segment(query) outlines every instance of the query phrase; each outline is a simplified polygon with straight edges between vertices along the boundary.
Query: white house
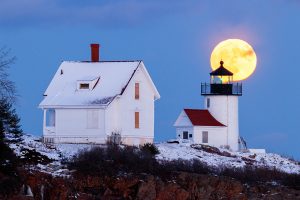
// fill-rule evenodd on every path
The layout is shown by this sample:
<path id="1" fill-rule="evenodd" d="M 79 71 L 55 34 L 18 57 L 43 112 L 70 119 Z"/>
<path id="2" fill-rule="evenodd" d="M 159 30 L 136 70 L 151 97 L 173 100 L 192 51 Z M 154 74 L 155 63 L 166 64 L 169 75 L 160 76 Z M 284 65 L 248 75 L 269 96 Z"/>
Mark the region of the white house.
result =
<path id="1" fill-rule="evenodd" d="M 201 93 L 204 97 L 204 110 L 194 109 L 184 109 L 177 119 L 174 125 L 176 128 L 176 137 L 182 139 L 186 139 L 195 143 L 206 144 L 217 147 L 223 147 L 228 148 L 234 151 L 238 151 L 240 138 L 239 136 L 238 109 L 238 97 L 242 95 L 242 87 L 241 83 L 232 83 L 232 79 L 233 73 L 223 67 L 223 61 L 220 62 L 220 67 L 214 71 L 210 73 L 211 79 L 210 84 L 204 83 L 201 84 Z"/>
<path id="2" fill-rule="evenodd" d="M 154 103 L 160 96 L 142 60 L 132 61 L 103 61 L 99 60 L 99 44 L 91 44 L 91 61 L 66 61 L 62 62 L 50 83 L 44 94 L 44 98 L 38 106 L 44 111 L 43 128 L 43 138 L 45 142 L 56 143 L 106 143 L 109 136 L 116 133 L 121 135 L 121 140 L 123 144 L 132 145 L 138 145 L 154 141 Z"/>

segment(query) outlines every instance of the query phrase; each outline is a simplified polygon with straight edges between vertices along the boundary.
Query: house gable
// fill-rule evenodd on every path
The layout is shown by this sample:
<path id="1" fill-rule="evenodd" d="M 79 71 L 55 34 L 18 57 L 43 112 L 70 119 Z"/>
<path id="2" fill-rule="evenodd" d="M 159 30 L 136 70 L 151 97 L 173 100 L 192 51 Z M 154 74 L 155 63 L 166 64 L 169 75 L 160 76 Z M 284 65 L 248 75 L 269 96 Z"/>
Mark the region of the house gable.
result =
<path id="1" fill-rule="evenodd" d="M 156 100 L 160 99 L 160 95 L 154 83 L 153 82 L 151 77 L 150 76 L 150 75 L 147 70 L 143 62 L 141 62 L 139 66 L 144 73 L 148 82 L 150 85 L 153 91 L 154 95 L 154 100 Z"/>
<path id="2" fill-rule="evenodd" d="M 134 80 L 137 72 L 140 71 L 142 72 L 145 78 L 142 79 L 146 82 L 145 83 L 149 85 L 154 95 L 154 100 L 158 100 L 160 97 L 160 95 L 158 91 L 149 74 L 143 62 L 141 60 L 138 66 L 130 78 L 127 84 L 126 85 L 122 90 L 121 95 L 123 95 L 123 94 L 127 89 L 132 80 Z"/>
<path id="3" fill-rule="evenodd" d="M 189 127 L 193 126 L 193 125 L 186 113 L 183 111 L 182 111 L 177 119 L 174 124 L 175 127 Z"/>

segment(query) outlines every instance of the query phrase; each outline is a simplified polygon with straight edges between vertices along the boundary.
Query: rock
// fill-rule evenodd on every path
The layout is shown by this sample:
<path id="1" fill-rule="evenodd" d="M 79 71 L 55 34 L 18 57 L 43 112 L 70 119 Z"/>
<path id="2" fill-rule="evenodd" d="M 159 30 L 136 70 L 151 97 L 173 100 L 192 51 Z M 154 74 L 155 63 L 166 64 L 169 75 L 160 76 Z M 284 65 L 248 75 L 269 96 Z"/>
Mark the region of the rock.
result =
<path id="1" fill-rule="evenodd" d="M 249 155 L 249 158 L 254 159 L 255 159 L 257 155 L 255 154 L 251 155 Z"/>
<path id="2" fill-rule="evenodd" d="M 257 199 L 300 199 L 300 190 L 291 189 L 278 185 L 269 185 L 265 183 L 256 183 L 252 185 L 244 184 L 237 180 L 231 178 L 219 176 L 181 172 L 175 174 L 167 179 L 163 179 L 150 175 L 134 175 L 117 177 L 109 177 L 75 176 L 71 178 L 52 177 L 51 175 L 39 172 L 31 173 L 24 171 L 22 175 L 24 179 L 24 185 L 28 185 L 31 189 L 33 195 L 35 200 L 48 199 L 78 199 L 82 200 L 93 199 L 127 199 L 150 200 L 179 200 L 216 199 L 232 199 L 236 200 Z M 27 197 L 22 193 L 11 197 L 8 199 L 18 199 L 22 200 L 33 199 L 33 197 Z"/>
<path id="3" fill-rule="evenodd" d="M 107 197 L 112 195 L 113 193 L 108 187 L 105 191 L 103 196 L 105 197 L 106 196 Z"/>
<path id="4" fill-rule="evenodd" d="M 144 200 L 155 200 L 156 198 L 156 182 L 154 177 L 153 176 L 149 176 L 145 182 L 143 181 L 140 183 L 137 194 L 137 199 Z"/>
<path id="5" fill-rule="evenodd" d="M 168 184 L 164 187 L 159 189 L 161 190 L 159 192 L 157 195 L 157 200 L 187 200 L 189 198 L 189 194 L 188 191 L 187 191 L 179 186 L 179 185 L 172 183 Z"/>

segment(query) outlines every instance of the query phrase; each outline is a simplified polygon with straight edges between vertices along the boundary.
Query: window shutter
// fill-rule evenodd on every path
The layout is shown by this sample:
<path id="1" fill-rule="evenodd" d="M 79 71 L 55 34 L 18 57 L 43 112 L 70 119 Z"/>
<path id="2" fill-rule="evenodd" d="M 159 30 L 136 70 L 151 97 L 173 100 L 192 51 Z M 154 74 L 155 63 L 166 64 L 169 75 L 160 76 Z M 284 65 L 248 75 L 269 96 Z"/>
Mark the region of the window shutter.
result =
<path id="1" fill-rule="evenodd" d="M 140 93 L 139 88 L 139 83 L 135 83 L 135 99 L 139 99 L 139 91 Z"/>
<path id="2" fill-rule="evenodd" d="M 139 124 L 139 112 L 135 112 L 135 128 L 139 128 L 140 127 Z"/>

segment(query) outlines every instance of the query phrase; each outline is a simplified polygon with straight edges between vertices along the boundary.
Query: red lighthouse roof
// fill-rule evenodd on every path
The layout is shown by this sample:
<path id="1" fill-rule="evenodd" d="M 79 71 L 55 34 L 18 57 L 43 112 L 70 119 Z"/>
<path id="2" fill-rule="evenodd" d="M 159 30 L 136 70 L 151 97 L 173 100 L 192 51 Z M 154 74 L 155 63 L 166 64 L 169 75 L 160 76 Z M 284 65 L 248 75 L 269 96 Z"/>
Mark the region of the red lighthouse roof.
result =
<path id="1" fill-rule="evenodd" d="M 226 125 L 224 125 L 214 118 L 208 110 L 192 109 L 184 109 L 184 110 L 191 122 L 194 126 L 219 126 L 223 127 Z"/>

